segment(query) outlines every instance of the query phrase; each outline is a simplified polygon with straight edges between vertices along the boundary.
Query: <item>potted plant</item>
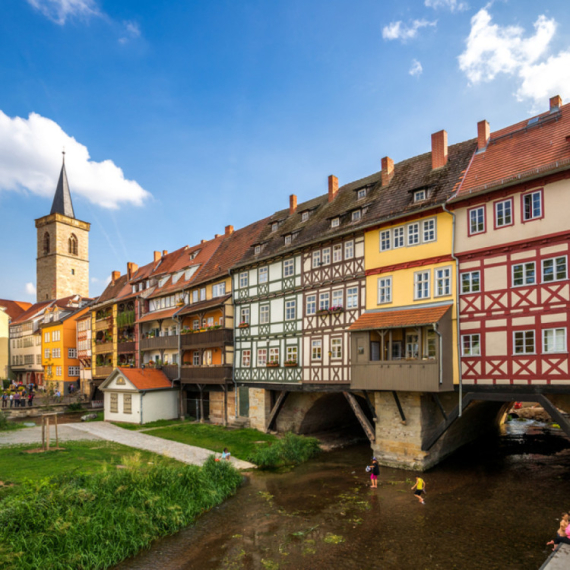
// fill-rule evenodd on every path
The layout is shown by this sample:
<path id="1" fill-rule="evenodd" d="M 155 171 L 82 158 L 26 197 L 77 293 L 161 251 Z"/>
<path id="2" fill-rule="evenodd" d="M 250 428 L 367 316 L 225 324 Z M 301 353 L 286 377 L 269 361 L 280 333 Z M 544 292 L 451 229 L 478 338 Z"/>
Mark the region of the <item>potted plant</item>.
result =
<path id="1" fill-rule="evenodd" d="M 341 305 L 337 306 L 334 306 L 329 309 L 330 314 L 335 313 L 340 313 L 344 311 L 344 307 Z"/>
<path id="2" fill-rule="evenodd" d="M 238 328 L 247 328 L 249 327 L 249 323 L 245 322 L 241 322 L 238 326 Z"/>
<path id="3" fill-rule="evenodd" d="M 329 314 L 329 310 L 327 309 L 318 309 L 316 313 L 318 315 L 327 315 Z"/>
<path id="4" fill-rule="evenodd" d="M 294 367 L 298 366 L 298 362 L 295 360 L 287 360 L 284 362 L 284 366 L 287 367 Z"/>
<path id="5" fill-rule="evenodd" d="M 274 368 L 279 367 L 279 362 L 277 361 L 270 361 L 265 365 L 268 367 Z"/>

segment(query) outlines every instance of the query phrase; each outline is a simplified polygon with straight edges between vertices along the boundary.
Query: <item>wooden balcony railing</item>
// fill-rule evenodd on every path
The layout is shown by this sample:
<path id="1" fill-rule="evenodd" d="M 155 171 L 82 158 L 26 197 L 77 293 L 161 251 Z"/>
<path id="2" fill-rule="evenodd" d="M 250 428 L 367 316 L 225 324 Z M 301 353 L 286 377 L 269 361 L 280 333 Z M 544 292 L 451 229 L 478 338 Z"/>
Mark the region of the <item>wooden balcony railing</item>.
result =
<path id="1" fill-rule="evenodd" d="M 95 354 L 99 354 L 112 353 L 113 351 L 113 342 L 107 342 L 109 343 L 97 344 L 95 346 Z"/>
<path id="2" fill-rule="evenodd" d="M 178 335 L 173 335 L 171 336 L 167 336 L 150 338 L 142 339 L 140 345 L 141 350 L 166 349 L 178 349 Z"/>
<path id="3" fill-rule="evenodd" d="M 95 330 L 97 331 L 102 330 L 111 329 L 113 325 L 113 321 L 112 317 L 110 318 L 106 318 L 95 322 Z"/>
<path id="4" fill-rule="evenodd" d="M 233 344 L 233 329 L 222 328 L 218 329 L 195 333 L 185 334 L 181 334 L 181 343 L 182 349 L 199 348 L 203 347 L 222 346 L 226 344 Z"/>
<path id="5" fill-rule="evenodd" d="M 207 384 L 213 384 L 224 383 L 232 380 L 232 366 L 228 365 L 212 366 L 193 366 L 183 365 L 181 368 L 181 373 L 182 383 Z"/>
<path id="6" fill-rule="evenodd" d="M 122 354 L 125 353 L 131 353 L 135 352 L 135 344 L 134 339 L 133 341 L 121 342 L 118 343 L 118 353 Z"/>
<path id="7" fill-rule="evenodd" d="M 113 370 L 113 366 L 96 366 L 95 369 L 94 376 L 99 377 L 106 377 L 110 375 Z"/>

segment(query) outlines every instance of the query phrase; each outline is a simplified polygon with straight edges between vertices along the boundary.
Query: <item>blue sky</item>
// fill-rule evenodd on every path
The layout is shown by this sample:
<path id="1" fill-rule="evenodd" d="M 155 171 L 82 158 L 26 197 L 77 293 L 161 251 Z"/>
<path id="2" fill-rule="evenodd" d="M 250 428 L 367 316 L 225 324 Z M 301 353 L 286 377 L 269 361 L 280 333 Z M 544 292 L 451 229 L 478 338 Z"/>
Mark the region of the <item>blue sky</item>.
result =
<path id="1" fill-rule="evenodd" d="M 453 0 L 383 1 L 304 0 L 247 1 L 3 0 L 0 31 L 0 298 L 34 300 L 36 243 L 34 219 L 49 213 L 60 167 L 62 146 L 66 147 L 69 179 L 77 218 L 90 222 L 91 295 L 100 294 L 112 270 L 125 271 L 127 261 L 149 263 L 153 250 L 173 250 L 223 232 L 227 223 L 239 228 L 287 206 L 289 193 L 296 193 L 300 202 L 326 192 L 327 176 L 334 173 L 343 184 L 380 170 L 380 158 L 387 155 L 397 161 L 429 150 L 431 133 L 446 128 L 451 144 L 475 136 L 477 120 L 488 119 L 493 131 L 548 107 L 548 97 L 559 93 L 570 102 L 570 13 L 564 0 L 537 2 L 522 0 L 483 2 Z"/>

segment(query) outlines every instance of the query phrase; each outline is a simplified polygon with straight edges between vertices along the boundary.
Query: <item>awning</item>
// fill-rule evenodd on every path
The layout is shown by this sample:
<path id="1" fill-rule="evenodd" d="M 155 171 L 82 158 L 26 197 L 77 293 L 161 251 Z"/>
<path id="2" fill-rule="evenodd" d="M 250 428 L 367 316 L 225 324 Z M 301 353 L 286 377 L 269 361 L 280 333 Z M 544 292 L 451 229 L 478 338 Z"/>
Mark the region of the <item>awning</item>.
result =
<path id="1" fill-rule="evenodd" d="M 403 328 L 429 325 L 440 321 L 446 313 L 451 308 L 451 304 L 442 306 L 397 310 L 387 310 L 383 311 L 366 313 L 360 316 L 348 329 L 354 331 Z"/>
<path id="2" fill-rule="evenodd" d="M 223 296 L 214 298 L 209 300 L 199 302 L 185 305 L 184 307 L 179 310 L 178 314 L 179 316 L 202 312 L 206 310 L 221 306 L 229 299 L 231 298 L 231 293 Z"/>
<path id="3" fill-rule="evenodd" d="M 175 307 L 170 309 L 152 312 L 144 315 L 135 322 L 139 323 L 148 322 L 160 320 L 172 317 L 181 307 Z"/>

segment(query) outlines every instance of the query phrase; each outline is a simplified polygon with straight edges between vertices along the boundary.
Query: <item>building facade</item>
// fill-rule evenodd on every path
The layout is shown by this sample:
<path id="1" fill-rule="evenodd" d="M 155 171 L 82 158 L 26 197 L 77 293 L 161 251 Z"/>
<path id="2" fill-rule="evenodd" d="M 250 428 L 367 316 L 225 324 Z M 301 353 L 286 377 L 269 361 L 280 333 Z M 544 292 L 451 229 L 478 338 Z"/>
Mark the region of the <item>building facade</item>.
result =
<path id="1" fill-rule="evenodd" d="M 31 303 L 6 300 L 0 299 L 0 380 L 7 380 L 10 376 L 11 352 L 10 335 L 10 323 L 24 312 L 31 307 Z"/>

